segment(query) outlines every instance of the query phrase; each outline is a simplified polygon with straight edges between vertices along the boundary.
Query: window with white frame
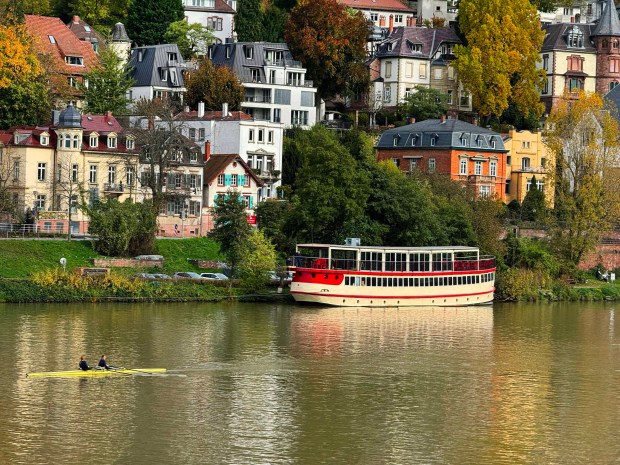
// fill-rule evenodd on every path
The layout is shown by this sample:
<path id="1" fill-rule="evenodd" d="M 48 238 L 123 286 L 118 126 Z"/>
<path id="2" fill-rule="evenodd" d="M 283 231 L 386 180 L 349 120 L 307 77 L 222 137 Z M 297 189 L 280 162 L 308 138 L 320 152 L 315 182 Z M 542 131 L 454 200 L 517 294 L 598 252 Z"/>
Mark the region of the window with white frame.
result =
<path id="1" fill-rule="evenodd" d="M 248 141 L 250 142 L 254 142 L 254 131 L 255 130 L 251 129 L 248 134 Z"/>
<path id="2" fill-rule="evenodd" d="M 257 142 L 259 143 L 263 143 L 264 141 L 264 131 L 263 129 L 259 129 L 257 133 Z"/>
<path id="3" fill-rule="evenodd" d="M 89 170 L 89 181 L 92 185 L 93 184 L 97 183 L 97 165 L 90 165 Z"/>
<path id="4" fill-rule="evenodd" d="M 91 134 L 89 138 L 89 144 L 91 148 L 97 147 L 98 145 L 98 136 L 94 134 Z"/>
<path id="5" fill-rule="evenodd" d="M 430 158 L 428 161 L 428 169 L 429 173 L 434 173 L 436 169 L 436 159 L 434 158 Z"/>
<path id="6" fill-rule="evenodd" d="M 291 124 L 294 125 L 307 125 L 308 123 L 308 111 L 295 110 L 291 110 Z"/>
<path id="7" fill-rule="evenodd" d="M 244 182 L 244 187 L 249 187 L 250 185 L 250 176 L 249 172 L 247 172 L 245 173 Z"/>
<path id="8" fill-rule="evenodd" d="M 79 149 L 80 143 L 80 139 L 78 135 L 74 135 L 73 138 L 73 148 L 75 149 Z"/>
<path id="9" fill-rule="evenodd" d="M 127 138 L 126 141 L 126 148 L 129 150 L 133 150 L 135 147 L 135 143 L 134 139 L 130 138 Z"/>
<path id="10" fill-rule="evenodd" d="M 116 179 L 116 166 L 114 165 L 110 165 L 108 168 L 108 183 L 110 184 L 114 184 Z"/>
<path id="11" fill-rule="evenodd" d="M 274 108 L 273 113 L 273 122 L 280 123 L 281 121 L 281 109 L 277 108 Z"/>
<path id="12" fill-rule="evenodd" d="M 109 135 L 107 139 L 107 142 L 108 148 L 116 148 L 117 146 L 117 137 L 112 135 Z"/>
<path id="13" fill-rule="evenodd" d="M 79 169 L 79 165 L 78 164 L 74 164 L 72 165 L 71 176 L 71 181 L 74 182 L 78 182 Z"/>
<path id="14" fill-rule="evenodd" d="M 390 61 L 386 61 L 385 64 L 385 76 L 386 78 L 390 78 L 391 77 L 392 69 L 392 62 Z"/>
<path id="15" fill-rule="evenodd" d="M 135 182 L 135 167 L 133 166 L 127 166 L 126 169 L 126 184 L 129 186 L 133 186 Z"/>
<path id="16" fill-rule="evenodd" d="M 477 175 L 482 175 L 482 161 L 475 161 L 474 170 L 474 174 Z"/>
<path id="17" fill-rule="evenodd" d="M 191 152 L 190 150 L 189 157 L 190 163 L 197 163 L 198 159 L 198 152 L 194 150 L 192 150 Z"/>
<path id="18" fill-rule="evenodd" d="M 218 181 L 217 179 L 218 186 L 223 186 L 225 181 L 225 175 L 223 174 L 219 174 L 218 177 Z"/>
<path id="19" fill-rule="evenodd" d="M 403 21 L 403 15 L 401 14 L 396 14 L 394 17 L 394 23 L 402 23 Z"/>
<path id="20" fill-rule="evenodd" d="M 47 164 L 45 163 L 38 163 L 37 168 L 37 180 L 40 181 L 45 181 L 46 177 L 46 172 Z"/>
<path id="21" fill-rule="evenodd" d="M 16 160 L 15 159 L 13 166 L 13 179 L 15 180 L 19 180 L 20 174 L 20 161 Z"/>
<path id="22" fill-rule="evenodd" d="M 46 195 L 42 194 L 38 194 L 36 197 L 35 202 L 35 206 L 37 210 L 45 211 L 46 207 Z"/>
<path id="23" fill-rule="evenodd" d="M 426 78 L 427 69 L 427 65 L 423 63 L 419 65 L 419 77 L 422 78 Z"/>
<path id="24" fill-rule="evenodd" d="M 270 130 L 269 132 L 268 130 L 268 136 L 267 143 L 272 144 L 274 143 L 274 131 Z"/>
<path id="25" fill-rule="evenodd" d="M 482 198 L 486 198 L 490 196 L 491 192 L 490 186 L 486 185 L 482 185 L 480 186 L 479 187 L 479 196 Z"/>
<path id="26" fill-rule="evenodd" d="M 233 187 L 237 187 L 238 183 L 238 178 L 237 174 L 232 174 L 231 177 L 231 186 Z"/>
<path id="27" fill-rule="evenodd" d="M 468 162 L 467 158 L 462 158 L 460 159 L 459 170 L 459 174 L 462 175 L 467 175 Z"/>
<path id="28" fill-rule="evenodd" d="M 489 169 L 489 175 L 495 177 L 497 176 L 497 161 L 493 160 L 490 162 Z"/>
<path id="29" fill-rule="evenodd" d="M 167 81 L 168 77 L 168 69 L 166 68 L 160 68 L 159 72 L 161 81 Z"/>
<path id="30" fill-rule="evenodd" d="M 49 142 L 49 137 L 46 135 L 41 135 L 40 138 L 40 144 L 43 146 L 47 146 Z"/>
<path id="31" fill-rule="evenodd" d="M 391 86 L 387 84 L 384 90 L 384 102 L 386 102 L 386 103 L 391 101 Z"/>

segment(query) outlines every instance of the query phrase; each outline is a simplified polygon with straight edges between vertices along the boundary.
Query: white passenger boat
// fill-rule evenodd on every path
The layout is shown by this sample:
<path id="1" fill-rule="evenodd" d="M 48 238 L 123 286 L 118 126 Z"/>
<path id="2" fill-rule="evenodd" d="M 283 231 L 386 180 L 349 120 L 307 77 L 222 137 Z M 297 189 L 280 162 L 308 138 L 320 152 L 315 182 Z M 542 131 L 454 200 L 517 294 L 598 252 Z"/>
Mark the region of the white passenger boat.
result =
<path id="1" fill-rule="evenodd" d="M 376 247 L 347 245 L 301 244 L 296 247 L 297 254 L 289 260 L 290 270 L 294 272 L 290 291 L 296 301 L 342 306 L 384 307 L 389 306 L 463 306 L 489 303 L 493 301 L 496 265 L 494 256 L 480 256 L 479 249 L 472 247 Z"/>

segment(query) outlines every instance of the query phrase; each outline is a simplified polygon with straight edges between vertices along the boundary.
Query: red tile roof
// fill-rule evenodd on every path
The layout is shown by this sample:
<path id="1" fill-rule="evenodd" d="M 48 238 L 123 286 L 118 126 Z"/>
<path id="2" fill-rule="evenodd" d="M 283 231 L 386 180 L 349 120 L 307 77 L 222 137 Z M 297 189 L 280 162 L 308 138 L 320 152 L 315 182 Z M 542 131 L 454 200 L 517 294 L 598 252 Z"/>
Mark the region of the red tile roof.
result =
<path id="1" fill-rule="evenodd" d="M 405 5 L 399 0 L 338 0 L 338 2 L 352 8 L 362 10 L 389 11 L 396 11 L 414 14 L 414 10 Z"/>
<path id="2" fill-rule="evenodd" d="M 94 131 L 101 135 L 107 134 L 113 132 L 119 134 L 124 130 L 120 124 L 112 114 L 108 114 L 106 115 L 83 115 L 81 124 L 84 129 L 84 134 L 89 133 Z"/>
<path id="3" fill-rule="evenodd" d="M 205 164 L 205 183 L 208 184 L 212 182 L 219 174 L 223 173 L 226 168 L 234 161 L 240 162 L 246 171 L 255 181 L 258 186 L 263 186 L 264 184 L 262 181 L 238 154 L 216 154 L 209 157 Z"/>
<path id="4" fill-rule="evenodd" d="M 80 75 L 92 69 L 99 61 L 90 43 L 82 41 L 58 18 L 42 16 L 29 15 L 25 15 L 25 24 L 28 31 L 34 39 L 34 44 L 39 52 L 50 54 L 56 63 L 59 71 L 68 74 Z M 68 56 L 84 57 L 84 66 L 66 64 L 64 58 Z M 51 35 L 55 43 L 50 40 Z"/>

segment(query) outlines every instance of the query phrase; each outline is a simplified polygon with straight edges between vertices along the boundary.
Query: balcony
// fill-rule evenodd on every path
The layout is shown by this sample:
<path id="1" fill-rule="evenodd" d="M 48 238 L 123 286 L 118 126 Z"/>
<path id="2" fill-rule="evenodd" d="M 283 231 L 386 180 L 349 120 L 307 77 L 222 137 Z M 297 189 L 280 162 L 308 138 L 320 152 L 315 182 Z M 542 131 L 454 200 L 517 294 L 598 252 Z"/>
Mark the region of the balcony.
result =
<path id="1" fill-rule="evenodd" d="M 104 185 L 104 192 L 121 194 L 125 192 L 125 188 L 128 187 L 122 184 L 124 183 L 107 183 L 105 184 Z"/>

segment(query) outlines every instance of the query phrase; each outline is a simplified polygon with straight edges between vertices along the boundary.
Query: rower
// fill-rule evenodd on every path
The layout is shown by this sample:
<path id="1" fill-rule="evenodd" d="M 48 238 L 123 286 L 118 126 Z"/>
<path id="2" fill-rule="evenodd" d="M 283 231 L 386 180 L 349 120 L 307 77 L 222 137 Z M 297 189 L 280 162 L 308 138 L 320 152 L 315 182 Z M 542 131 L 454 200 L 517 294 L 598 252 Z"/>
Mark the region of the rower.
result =
<path id="1" fill-rule="evenodd" d="M 106 361 L 106 356 L 107 355 L 103 354 L 100 359 L 98 364 L 98 368 L 108 370 L 110 369 Z"/>
<path id="2" fill-rule="evenodd" d="M 84 371 L 86 371 L 90 370 L 90 368 L 88 364 L 84 358 L 84 354 L 80 356 L 79 368 Z"/>

